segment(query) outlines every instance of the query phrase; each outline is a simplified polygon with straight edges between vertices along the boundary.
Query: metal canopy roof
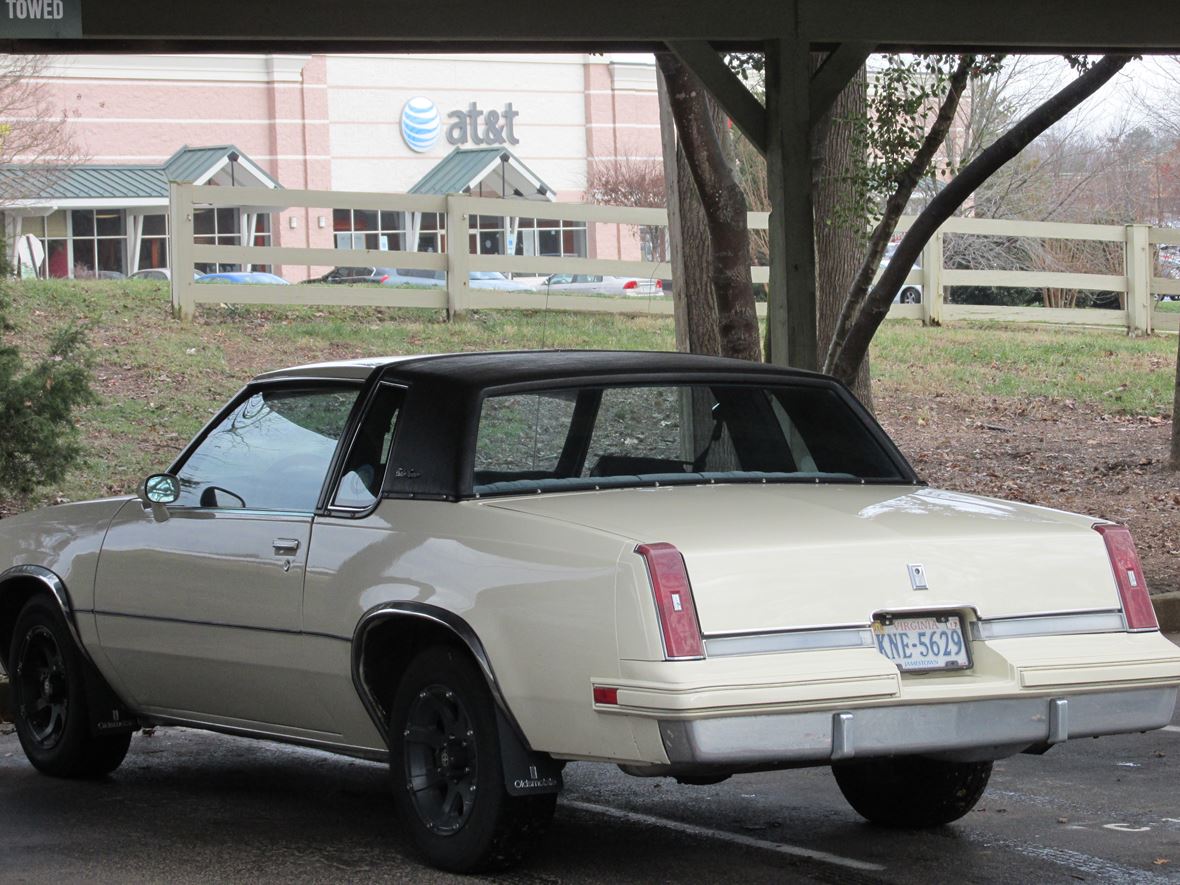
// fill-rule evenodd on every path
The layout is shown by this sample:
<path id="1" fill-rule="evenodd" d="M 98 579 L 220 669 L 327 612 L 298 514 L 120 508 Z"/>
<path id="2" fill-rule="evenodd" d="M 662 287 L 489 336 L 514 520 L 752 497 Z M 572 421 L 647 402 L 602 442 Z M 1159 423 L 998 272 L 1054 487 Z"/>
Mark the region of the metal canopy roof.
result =
<path id="1" fill-rule="evenodd" d="M 82 39 L 28 39 L 7 41 L 6 51 L 61 52 L 94 51 L 156 52 L 249 50 L 256 51 L 406 51 L 543 49 L 605 50 L 654 49 L 671 40 L 706 39 L 732 46 L 758 47 L 763 41 L 798 34 L 822 49 L 851 40 L 884 48 L 961 47 L 1055 51 L 1066 49 L 1134 50 L 1164 52 L 1180 48 L 1180 19 L 1164 4 L 1135 0 L 1120 5 L 1103 0 L 998 0 L 904 0 L 892 4 L 873 0 L 730 0 L 722 9 L 712 0 L 597 0 L 591 5 L 553 3 L 527 4 L 506 15 L 503 5 L 480 0 L 442 0 L 426 5 L 408 0 L 351 0 L 344 16 L 337 5 L 315 0 L 283 0 L 280 16 L 271 0 L 206 0 L 196 9 L 150 0 L 80 0 Z"/>
<path id="2" fill-rule="evenodd" d="M 82 165 L 61 167 L 12 164 L 0 166 L 0 193 L 6 199 L 43 202 L 88 200 L 168 200 L 170 181 L 189 182 L 203 181 L 227 163 L 230 152 L 238 153 L 241 162 L 267 186 L 278 188 L 279 184 L 232 145 L 195 148 L 183 147 L 162 164 L 132 165 Z"/>
<path id="3" fill-rule="evenodd" d="M 438 195 L 466 193 L 476 189 L 482 183 L 491 179 L 489 186 L 494 193 L 533 200 L 555 199 L 553 191 L 510 151 L 502 147 L 491 147 L 468 149 L 457 147 L 409 189 L 408 193 Z"/>

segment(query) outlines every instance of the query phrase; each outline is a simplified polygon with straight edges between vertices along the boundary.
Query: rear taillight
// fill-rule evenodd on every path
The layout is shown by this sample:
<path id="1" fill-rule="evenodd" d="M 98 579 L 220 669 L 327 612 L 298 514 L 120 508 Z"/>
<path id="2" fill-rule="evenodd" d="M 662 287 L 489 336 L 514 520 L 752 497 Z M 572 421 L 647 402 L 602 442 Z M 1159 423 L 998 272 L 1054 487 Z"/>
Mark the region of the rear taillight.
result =
<path id="1" fill-rule="evenodd" d="M 655 287 L 658 291 L 663 289 L 663 283 L 662 279 L 657 279 L 653 282 L 655 282 Z"/>
<path id="2" fill-rule="evenodd" d="M 383 283 L 387 282 L 390 278 L 390 277 L 387 273 L 380 278 L 379 282 L 383 284 Z"/>
<path id="3" fill-rule="evenodd" d="M 623 286 L 623 290 L 629 290 L 636 289 L 638 285 L 637 280 L 628 280 Z"/>
<path id="4" fill-rule="evenodd" d="M 704 657 L 703 643 L 690 582 L 682 555 L 675 546 L 666 543 L 636 546 L 636 551 L 646 562 L 654 599 L 659 617 L 666 659 L 699 659 Z"/>
<path id="5" fill-rule="evenodd" d="M 1159 629 L 1157 619 L 1150 598 L 1133 538 L 1130 532 L 1125 526 L 1110 524 L 1094 525 L 1095 530 L 1103 536 L 1118 589 L 1127 626 L 1129 631 L 1155 631 Z"/>

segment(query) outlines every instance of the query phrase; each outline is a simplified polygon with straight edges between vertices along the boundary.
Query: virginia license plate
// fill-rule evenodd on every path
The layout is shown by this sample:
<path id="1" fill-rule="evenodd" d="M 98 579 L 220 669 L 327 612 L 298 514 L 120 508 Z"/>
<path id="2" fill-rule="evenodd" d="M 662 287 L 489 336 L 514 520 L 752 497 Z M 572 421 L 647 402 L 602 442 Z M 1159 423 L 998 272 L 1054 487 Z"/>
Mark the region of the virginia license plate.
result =
<path id="1" fill-rule="evenodd" d="M 971 668 L 969 650 L 964 637 L 961 619 L 958 615 L 933 614 L 889 618 L 873 622 L 872 629 L 878 650 L 904 672 L 962 669 Z"/>

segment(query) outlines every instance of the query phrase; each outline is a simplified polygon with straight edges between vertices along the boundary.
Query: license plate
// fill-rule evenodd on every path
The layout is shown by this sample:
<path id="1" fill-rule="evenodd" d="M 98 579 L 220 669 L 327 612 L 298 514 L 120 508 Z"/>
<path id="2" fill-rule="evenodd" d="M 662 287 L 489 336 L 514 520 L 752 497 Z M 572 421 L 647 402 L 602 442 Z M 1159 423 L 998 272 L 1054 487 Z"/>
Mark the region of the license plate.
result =
<path id="1" fill-rule="evenodd" d="M 904 672 L 936 671 L 971 668 L 969 649 L 964 637 L 961 619 L 958 615 L 933 614 L 886 618 L 873 622 L 872 629 L 878 650 Z"/>

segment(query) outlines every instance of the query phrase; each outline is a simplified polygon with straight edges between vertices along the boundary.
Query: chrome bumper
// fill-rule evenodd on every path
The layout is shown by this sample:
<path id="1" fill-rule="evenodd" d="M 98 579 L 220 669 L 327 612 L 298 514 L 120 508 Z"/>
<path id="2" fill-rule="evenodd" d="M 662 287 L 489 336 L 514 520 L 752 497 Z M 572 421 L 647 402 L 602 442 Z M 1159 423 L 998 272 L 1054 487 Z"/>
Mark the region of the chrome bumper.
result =
<path id="1" fill-rule="evenodd" d="M 1097 692 L 1083 694 L 931 704 L 864 707 L 851 710 L 687 720 L 660 720 L 660 731 L 671 767 L 696 766 L 713 769 L 787 768 L 878 756 L 914 754 L 934 754 L 982 760 L 1002 758 L 1026 750 L 1042 750 L 1071 738 L 1146 731 L 1169 724 L 1177 701 L 1177 687 Z"/>

